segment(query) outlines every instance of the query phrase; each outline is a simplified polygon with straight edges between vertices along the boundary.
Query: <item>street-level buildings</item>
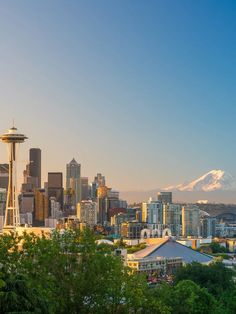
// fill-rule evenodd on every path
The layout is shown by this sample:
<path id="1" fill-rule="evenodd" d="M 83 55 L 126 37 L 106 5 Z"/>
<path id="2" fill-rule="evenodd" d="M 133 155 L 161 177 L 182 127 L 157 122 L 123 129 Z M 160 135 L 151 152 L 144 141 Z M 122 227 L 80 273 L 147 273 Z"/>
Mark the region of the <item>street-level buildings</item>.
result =
<path id="1" fill-rule="evenodd" d="M 121 237 L 122 237 L 130 239 L 140 239 L 141 237 L 141 231 L 147 227 L 147 224 L 145 223 L 141 223 L 133 221 L 131 222 L 125 222 L 121 224 Z"/>

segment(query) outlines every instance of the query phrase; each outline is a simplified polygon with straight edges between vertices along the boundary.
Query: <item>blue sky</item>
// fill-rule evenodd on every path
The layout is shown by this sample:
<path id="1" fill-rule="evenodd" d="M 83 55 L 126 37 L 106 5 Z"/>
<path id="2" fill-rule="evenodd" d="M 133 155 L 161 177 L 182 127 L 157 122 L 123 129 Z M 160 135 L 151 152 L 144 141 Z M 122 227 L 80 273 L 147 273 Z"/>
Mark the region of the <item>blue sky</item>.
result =
<path id="1" fill-rule="evenodd" d="M 30 137 L 28 142 L 21 147 L 20 163 L 22 167 L 27 158 L 27 150 L 31 147 L 41 147 L 43 155 L 43 174 L 45 178 L 48 171 L 64 171 L 66 163 L 74 157 L 82 164 L 82 175 L 92 177 L 98 172 L 105 174 L 109 185 L 121 190 L 147 189 L 176 184 L 196 177 L 212 169 L 224 169 L 236 176 L 235 146 L 236 122 L 236 88 L 236 1 L 203 0 L 195 1 L 186 0 L 150 1 L 105 0 L 35 1 L 0 1 L 0 94 L 1 132 L 5 132 L 14 117 L 19 129 Z M 0 145 L 0 161 L 6 161 L 5 146 Z"/>

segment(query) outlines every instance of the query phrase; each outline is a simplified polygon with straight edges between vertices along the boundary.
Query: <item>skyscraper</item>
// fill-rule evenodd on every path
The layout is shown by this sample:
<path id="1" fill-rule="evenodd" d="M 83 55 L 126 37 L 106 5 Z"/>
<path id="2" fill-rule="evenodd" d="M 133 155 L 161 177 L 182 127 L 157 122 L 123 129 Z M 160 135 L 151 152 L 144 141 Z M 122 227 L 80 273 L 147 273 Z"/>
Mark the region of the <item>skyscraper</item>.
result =
<path id="1" fill-rule="evenodd" d="M 45 219 L 49 217 L 49 205 L 48 198 L 46 195 L 45 189 L 37 189 L 35 193 L 35 207 L 34 218 L 34 222 L 36 226 L 40 225 L 43 226 L 45 221 Z"/>
<path id="2" fill-rule="evenodd" d="M 158 192 L 157 196 L 158 200 L 159 201 L 163 203 L 164 204 L 172 203 L 172 192 Z"/>
<path id="3" fill-rule="evenodd" d="M 98 211 L 98 222 L 101 224 L 103 224 L 108 221 L 107 212 L 107 197 L 109 188 L 105 186 L 100 186 L 99 188 L 98 186 L 97 193 Z"/>
<path id="4" fill-rule="evenodd" d="M 50 203 L 50 198 L 55 198 L 57 202 L 61 203 L 60 204 L 61 210 L 63 209 L 63 204 L 64 200 L 63 193 L 63 174 L 60 172 L 49 172 L 48 175 L 48 191 L 49 207 L 51 210 Z"/>
<path id="5" fill-rule="evenodd" d="M 87 200 L 89 197 L 89 190 L 88 177 L 81 177 L 81 200 Z"/>
<path id="6" fill-rule="evenodd" d="M 35 178 L 36 188 L 41 188 L 41 150 L 38 148 L 31 148 L 29 152 L 29 161 L 30 159 L 29 167 L 29 176 Z"/>
<path id="7" fill-rule="evenodd" d="M 200 210 L 198 206 L 194 205 L 189 205 L 187 206 L 183 206 L 182 209 L 182 235 L 186 237 L 189 236 L 199 236 L 200 230 L 199 231 L 200 225 Z"/>
<path id="8" fill-rule="evenodd" d="M 72 191 L 72 195 L 74 195 L 73 199 L 72 200 L 72 205 L 76 208 L 77 203 L 81 201 L 81 165 L 77 163 L 75 159 L 73 158 L 69 164 L 67 164 L 66 169 L 66 189 Z"/>
<path id="9" fill-rule="evenodd" d="M 103 175 L 100 173 L 98 173 L 96 177 L 95 175 L 94 181 L 97 185 L 97 187 L 105 186 L 106 184 L 105 180 L 105 176 L 101 176 Z"/>
<path id="10" fill-rule="evenodd" d="M 97 224 L 97 203 L 94 202 L 90 200 L 84 200 L 80 202 L 82 203 L 78 203 L 77 208 L 77 217 L 79 218 L 80 222 L 87 223 L 88 227 L 92 227 Z"/>
<path id="11" fill-rule="evenodd" d="M 142 203 L 142 221 L 151 224 L 162 224 L 163 217 L 162 210 L 162 203 L 158 201 L 153 201 L 151 198 L 148 202 Z"/>
<path id="12" fill-rule="evenodd" d="M 180 236 L 180 229 L 181 211 L 181 206 L 178 204 L 172 204 L 168 203 L 163 205 L 163 223 L 166 227 L 170 228 L 172 235 L 178 236 L 179 234 Z"/>
<path id="13" fill-rule="evenodd" d="M 91 183 L 90 192 L 90 196 L 92 200 L 96 200 L 98 195 L 97 196 L 98 192 L 98 188 L 100 187 L 104 187 L 106 186 L 106 182 L 105 177 L 104 175 L 103 177 L 101 173 L 99 173 L 94 177 L 94 181 Z"/>

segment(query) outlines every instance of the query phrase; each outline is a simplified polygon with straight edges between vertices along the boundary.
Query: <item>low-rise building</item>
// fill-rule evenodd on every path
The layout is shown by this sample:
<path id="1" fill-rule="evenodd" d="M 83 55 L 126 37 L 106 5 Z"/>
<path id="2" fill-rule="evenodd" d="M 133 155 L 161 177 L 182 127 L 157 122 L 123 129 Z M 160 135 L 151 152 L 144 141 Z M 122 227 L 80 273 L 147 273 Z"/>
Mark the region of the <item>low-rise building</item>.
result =
<path id="1" fill-rule="evenodd" d="M 139 239 L 141 236 L 141 231 L 146 228 L 146 224 L 145 223 L 141 223 L 134 221 L 130 222 L 125 222 L 121 224 L 121 237 L 127 238 L 130 239 Z"/>
<path id="2" fill-rule="evenodd" d="M 213 261 L 213 257 L 206 254 L 201 253 L 190 248 L 177 242 L 171 237 L 167 237 L 165 238 L 147 239 L 146 243 L 147 242 L 154 243 L 154 240 L 156 244 L 152 244 L 147 246 L 146 248 L 139 251 L 133 254 L 132 255 L 132 259 L 154 258 L 163 258 L 170 259 L 181 258 L 184 264 L 193 263 L 191 262 L 196 262 L 204 264 L 208 264 Z"/>

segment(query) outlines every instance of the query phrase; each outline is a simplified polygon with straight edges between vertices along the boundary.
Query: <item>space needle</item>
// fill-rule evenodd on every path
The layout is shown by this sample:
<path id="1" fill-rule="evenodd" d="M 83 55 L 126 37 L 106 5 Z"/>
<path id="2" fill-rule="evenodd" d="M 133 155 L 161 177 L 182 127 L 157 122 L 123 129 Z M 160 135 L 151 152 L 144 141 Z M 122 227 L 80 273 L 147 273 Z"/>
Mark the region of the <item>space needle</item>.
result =
<path id="1" fill-rule="evenodd" d="M 17 157 L 17 147 L 19 144 L 24 142 L 27 138 L 26 136 L 17 132 L 17 128 L 13 127 L 8 130 L 8 132 L 0 136 L 0 140 L 8 146 L 9 171 L 9 177 L 8 188 L 6 208 L 5 215 L 4 226 L 3 230 L 14 230 L 20 226 L 20 218 L 18 201 L 17 190 L 17 169 L 16 165 Z"/>

